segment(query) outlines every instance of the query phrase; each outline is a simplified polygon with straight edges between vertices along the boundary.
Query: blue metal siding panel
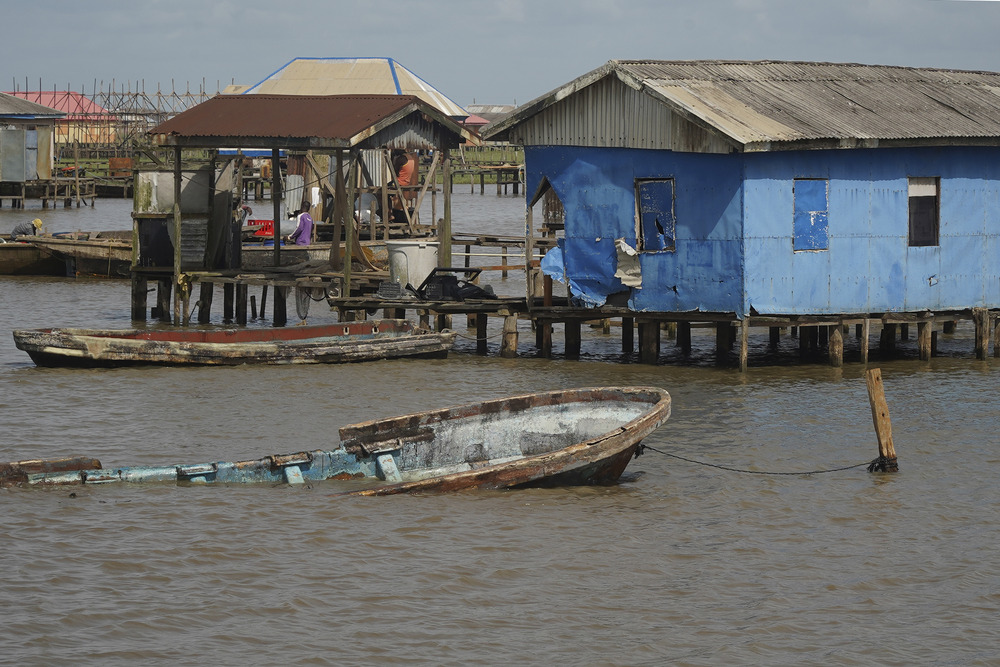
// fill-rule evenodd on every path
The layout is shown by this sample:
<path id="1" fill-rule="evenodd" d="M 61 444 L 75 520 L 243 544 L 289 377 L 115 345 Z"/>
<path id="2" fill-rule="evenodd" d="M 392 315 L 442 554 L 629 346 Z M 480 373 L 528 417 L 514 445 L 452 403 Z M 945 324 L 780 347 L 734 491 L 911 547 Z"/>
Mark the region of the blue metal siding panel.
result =
<path id="1" fill-rule="evenodd" d="M 830 313 L 838 314 L 868 312 L 869 294 L 869 278 L 871 274 L 869 252 L 870 240 L 863 236 L 849 236 L 831 238 L 830 253 L 831 260 L 830 291 Z M 860 271 L 843 271 L 831 261 L 833 257 L 851 256 Z"/>
<path id="2" fill-rule="evenodd" d="M 597 303 L 601 289 L 608 294 L 627 289 L 614 275 L 618 259 L 613 245 L 615 238 L 624 238 L 632 247 L 636 246 L 635 179 L 675 179 L 675 251 L 641 253 L 642 286 L 633 289 L 630 306 L 638 311 L 659 312 L 698 310 L 713 312 L 741 312 L 741 220 L 740 157 L 674 153 L 669 151 L 530 146 L 526 147 L 527 193 L 535 193 L 543 177 L 548 179 L 562 202 L 565 213 L 565 262 L 570 283 L 584 294 L 587 303 Z"/>

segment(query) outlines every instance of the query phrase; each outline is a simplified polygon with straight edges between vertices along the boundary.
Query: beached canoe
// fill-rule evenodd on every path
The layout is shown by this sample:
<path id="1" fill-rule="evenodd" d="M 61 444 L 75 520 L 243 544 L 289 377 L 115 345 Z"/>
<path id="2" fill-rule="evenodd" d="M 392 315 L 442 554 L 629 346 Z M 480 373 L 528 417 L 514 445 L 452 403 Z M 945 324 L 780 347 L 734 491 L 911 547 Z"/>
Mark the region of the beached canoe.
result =
<path id="1" fill-rule="evenodd" d="M 618 480 L 643 440 L 670 417 L 670 395 L 657 387 L 599 387 L 527 394 L 341 427 L 339 448 L 265 457 L 257 460 L 103 469 L 93 458 L 64 459 L 57 462 L 24 461 L 0 465 L 0 484 L 40 485 L 157 482 L 214 483 L 301 483 L 324 480 L 353 480 L 349 495 L 385 495 L 412 492 L 447 492 L 468 489 L 497 489 L 531 486 L 609 484 Z"/>
<path id="2" fill-rule="evenodd" d="M 414 328 L 410 321 L 385 319 L 324 325 L 270 328 L 222 329 L 187 329 L 175 328 L 112 330 L 64 328 L 54 329 L 14 330 L 13 335 L 16 347 L 28 353 L 36 365 L 98 367 L 153 364 L 166 365 L 309 364 L 358 362 L 405 357 L 445 357 L 454 342 L 454 332 L 431 332 Z"/>

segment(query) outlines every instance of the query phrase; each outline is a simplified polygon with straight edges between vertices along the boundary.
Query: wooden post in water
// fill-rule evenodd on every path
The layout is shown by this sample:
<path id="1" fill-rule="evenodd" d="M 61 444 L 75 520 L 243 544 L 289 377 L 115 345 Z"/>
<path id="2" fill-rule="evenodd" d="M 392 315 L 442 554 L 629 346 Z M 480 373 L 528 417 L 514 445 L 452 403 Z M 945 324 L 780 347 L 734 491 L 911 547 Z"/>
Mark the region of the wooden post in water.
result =
<path id="1" fill-rule="evenodd" d="M 975 355 L 977 359 L 982 360 L 987 358 L 989 343 L 989 337 L 990 331 L 989 322 L 990 318 L 988 309 L 984 308 L 973 308 L 973 318 L 975 326 Z"/>
<path id="2" fill-rule="evenodd" d="M 504 318 L 503 331 L 500 356 L 504 358 L 514 358 L 517 354 L 518 335 L 517 326 L 517 314 L 505 310 L 500 313 Z"/>
<path id="3" fill-rule="evenodd" d="M 677 339 L 676 340 L 677 346 L 681 348 L 682 353 L 686 356 L 690 354 L 692 347 L 691 324 L 689 321 L 683 321 L 678 323 Z"/>
<path id="4" fill-rule="evenodd" d="M 740 340 L 739 349 L 739 371 L 744 374 L 748 369 L 748 348 L 749 326 L 749 316 L 747 315 L 740 320 L 739 331 Z"/>
<path id="5" fill-rule="evenodd" d="M 634 319 L 631 317 L 622 317 L 621 323 L 622 329 L 622 350 L 623 354 L 630 355 L 634 352 L 635 345 L 634 338 Z"/>
<path id="6" fill-rule="evenodd" d="M 919 356 L 920 360 L 925 361 L 930 361 L 932 354 L 932 322 L 923 321 L 917 323 L 917 336 Z"/>
<path id="7" fill-rule="evenodd" d="M 871 471 L 892 472 L 898 471 L 898 465 L 891 432 L 891 424 L 888 407 L 884 394 L 884 390 L 880 368 L 868 369 L 866 376 L 867 387 L 874 425 L 878 441 L 879 453 L 877 464 L 870 468 Z"/>
<path id="8" fill-rule="evenodd" d="M 579 359 L 581 348 L 581 321 L 578 319 L 567 319 L 564 324 L 565 350 L 565 357 L 568 359 Z"/>
<path id="9" fill-rule="evenodd" d="M 843 366 L 843 358 L 844 348 L 842 328 L 839 325 L 830 327 L 828 343 L 828 352 L 831 365 L 838 368 Z"/>
<path id="10" fill-rule="evenodd" d="M 245 283 L 235 284 L 235 313 L 236 323 L 240 326 L 245 326 L 247 323 L 248 287 Z M 228 287 L 233 284 L 227 284 Z"/>
<path id="11" fill-rule="evenodd" d="M 146 316 L 148 281 L 146 277 L 133 273 L 131 277 L 131 319 L 134 321 L 146 321 Z"/>
<path id="12" fill-rule="evenodd" d="M 214 284 L 210 282 L 200 282 L 200 291 L 198 305 L 199 309 L 198 316 L 198 321 L 201 325 L 210 323 L 211 315 L 211 310 L 214 293 Z"/>
<path id="13" fill-rule="evenodd" d="M 862 324 L 858 326 L 861 328 L 859 333 L 860 341 L 861 362 L 867 365 L 869 354 L 870 318 L 865 318 Z"/>

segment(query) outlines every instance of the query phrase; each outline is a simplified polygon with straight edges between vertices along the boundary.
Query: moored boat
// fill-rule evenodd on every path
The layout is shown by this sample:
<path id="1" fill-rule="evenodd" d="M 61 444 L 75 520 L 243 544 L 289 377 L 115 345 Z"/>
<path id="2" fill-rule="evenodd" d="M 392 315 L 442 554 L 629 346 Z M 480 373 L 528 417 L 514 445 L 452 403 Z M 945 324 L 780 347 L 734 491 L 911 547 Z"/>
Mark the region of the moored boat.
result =
<path id="1" fill-rule="evenodd" d="M 226 329 L 188 329 L 172 328 L 117 330 L 62 328 L 54 329 L 14 330 L 13 335 L 16 346 L 27 353 L 37 365 L 99 367 L 154 364 L 159 365 L 213 365 L 342 363 L 417 356 L 445 356 L 454 343 L 455 333 L 446 331 L 431 332 L 415 328 L 410 321 L 386 319 L 321 325 L 268 328 Z"/>
<path id="2" fill-rule="evenodd" d="M 48 236 L 26 237 L 29 243 L 64 260 L 65 270 L 68 275 L 79 275 L 118 278 L 129 276 L 132 260 L 132 236 L 130 231 L 112 231 L 91 233 L 74 233 Z"/>
<path id="3" fill-rule="evenodd" d="M 66 275 L 66 264 L 63 259 L 54 255 L 50 251 L 25 242 L 6 242 L 0 238 L 0 275 L 49 275 L 53 276 Z"/>
<path id="4" fill-rule="evenodd" d="M 64 459 L 60 465 L 34 461 L 0 464 L 0 483 L 35 485 L 130 482 L 249 483 L 300 483 L 324 480 L 358 480 L 364 486 L 344 492 L 350 495 L 385 495 L 413 492 L 447 492 L 468 489 L 496 489 L 533 486 L 608 484 L 617 481 L 644 439 L 670 417 L 670 395 L 658 387 L 600 387 L 533 393 L 356 424 L 341 428 L 339 448 L 271 456 L 249 461 L 113 468 L 92 467 L 93 458 Z"/>

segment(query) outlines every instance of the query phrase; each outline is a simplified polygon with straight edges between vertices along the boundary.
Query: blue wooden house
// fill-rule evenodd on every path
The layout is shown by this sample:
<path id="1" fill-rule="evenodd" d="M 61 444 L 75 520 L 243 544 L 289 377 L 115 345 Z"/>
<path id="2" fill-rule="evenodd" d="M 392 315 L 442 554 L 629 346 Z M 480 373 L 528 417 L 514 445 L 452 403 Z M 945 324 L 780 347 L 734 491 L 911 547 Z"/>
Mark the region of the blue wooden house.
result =
<path id="1" fill-rule="evenodd" d="M 732 316 L 736 322 L 756 317 L 867 319 L 893 320 L 893 314 L 917 314 L 923 323 L 980 309 L 1000 309 L 1000 75 L 996 73 L 828 63 L 614 60 L 524 105 L 484 130 L 484 138 L 524 145 L 529 211 L 551 189 L 565 210 L 564 236 L 543 261 L 543 271 L 567 282 L 575 303 L 589 307 L 617 305 L 637 314 L 708 313 Z"/>

